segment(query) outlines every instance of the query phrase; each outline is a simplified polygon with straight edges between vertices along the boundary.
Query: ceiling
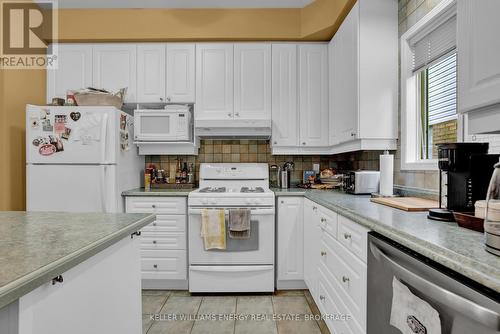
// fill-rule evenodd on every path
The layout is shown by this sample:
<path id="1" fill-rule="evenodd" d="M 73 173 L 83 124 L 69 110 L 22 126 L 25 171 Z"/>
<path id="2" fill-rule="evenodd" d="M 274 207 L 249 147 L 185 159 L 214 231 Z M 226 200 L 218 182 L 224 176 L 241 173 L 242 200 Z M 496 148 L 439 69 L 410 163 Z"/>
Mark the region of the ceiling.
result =
<path id="1" fill-rule="evenodd" d="M 315 0 L 59 0 L 58 3 L 59 8 L 303 8 Z M 35 2 L 43 2 L 43 0 L 35 0 Z"/>

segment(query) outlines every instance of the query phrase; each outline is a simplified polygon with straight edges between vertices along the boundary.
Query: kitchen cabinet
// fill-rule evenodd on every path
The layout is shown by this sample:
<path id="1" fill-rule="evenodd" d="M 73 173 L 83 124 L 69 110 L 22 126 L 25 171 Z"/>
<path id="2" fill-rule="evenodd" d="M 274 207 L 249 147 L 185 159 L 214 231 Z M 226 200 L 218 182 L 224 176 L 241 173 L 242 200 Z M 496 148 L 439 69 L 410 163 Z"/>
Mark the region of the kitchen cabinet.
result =
<path id="1" fill-rule="evenodd" d="M 328 52 L 327 45 L 323 44 L 305 44 L 299 46 L 299 109 L 300 131 L 300 141 L 299 145 L 304 146 L 316 146 L 314 147 L 328 146 L 329 129 L 328 114 L 328 65 L 327 60 Z"/>
<path id="2" fill-rule="evenodd" d="M 496 15 L 500 10 L 500 2 L 493 0 L 474 1 L 470 0 L 457 0 L 457 25 L 458 31 L 457 35 L 458 69 L 458 108 L 460 113 L 467 113 L 469 118 L 468 125 L 470 133 L 500 133 L 500 128 L 500 41 L 497 34 L 500 29 L 500 23 Z"/>
<path id="3" fill-rule="evenodd" d="M 330 130 L 329 143 L 332 147 L 331 154 L 357 150 L 395 149 L 397 136 L 398 62 L 398 42 L 397 1 L 375 0 L 358 0 L 329 44 L 329 79 L 330 85 L 329 100 Z"/>
<path id="4" fill-rule="evenodd" d="M 304 288 L 304 241 L 303 234 L 304 230 L 303 221 L 303 197 L 279 197 L 277 206 L 278 210 L 277 215 L 277 236 L 278 234 L 277 243 L 278 256 L 277 263 L 277 289 L 299 289 Z"/>
<path id="5" fill-rule="evenodd" d="M 271 119 L 271 45 L 262 43 L 240 43 L 234 45 L 234 117 L 237 119 Z"/>
<path id="6" fill-rule="evenodd" d="M 165 70 L 165 59 L 166 55 L 165 44 L 159 43 L 149 43 L 145 44 L 137 44 L 137 102 L 141 102 L 145 103 L 150 102 L 163 102 L 165 99 L 165 84 L 166 79 Z"/>
<path id="7" fill-rule="evenodd" d="M 93 48 L 93 87 L 100 88 L 112 91 L 116 91 L 122 88 L 128 88 L 125 97 L 125 102 L 137 102 L 137 48 L 136 44 L 95 44 Z"/>
<path id="8" fill-rule="evenodd" d="M 234 71 L 233 44 L 223 44 L 211 43 L 209 44 L 197 44 L 196 49 L 196 101 L 195 120 L 222 120 L 233 119 L 233 92 L 234 86 L 233 75 Z"/>
<path id="9" fill-rule="evenodd" d="M 271 147 L 284 146 L 298 146 L 298 100 L 297 53 L 297 44 L 272 44 L 272 132 Z"/>
<path id="10" fill-rule="evenodd" d="M 142 229 L 142 236 L 140 248 L 141 252 L 141 273 L 143 289 L 188 289 L 187 275 L 187 202 L 186 197 L 154 197 L 147 196 L 139 197 L 126 197 L 126 212 L 135 213 L 156 213 L 156 220 Z"/>
<path id="11" fill-rule="evenodd" d="M 89 44 L 58 44 L 58 69 L 47 69 L 47 103 L 51 103 L 53 97 L 66 98 L 67 90 L 77 90 L 92 86 L 92 53 L 93 47 Z"/>
<path id="12" fill-rule="evenodd" d="M 141 299 L 139 247 L 140 237 L 136 236 L 132 238 L 127 235 L 124 239 L 97 254 L 65 272 L 61 274 L 63 281 L 58 283 L 52 284 L 51 280 L 20 298 L 17 302 L 18 310 L 18 330 L 14 333 L 25 334 L 64 334 L 68 333 L 81 334 L 92 332 L 133 334 L 141 332 Z"/>
<path id="13" fill-rule="evenodd" d="M 166 79 L 166 96 L 167 102 L 178 103 L 193 103 L 195 100 L 195 44 L 187 43 L 169 43 L 167 46 L 166 70 L 167 74 Z"/>

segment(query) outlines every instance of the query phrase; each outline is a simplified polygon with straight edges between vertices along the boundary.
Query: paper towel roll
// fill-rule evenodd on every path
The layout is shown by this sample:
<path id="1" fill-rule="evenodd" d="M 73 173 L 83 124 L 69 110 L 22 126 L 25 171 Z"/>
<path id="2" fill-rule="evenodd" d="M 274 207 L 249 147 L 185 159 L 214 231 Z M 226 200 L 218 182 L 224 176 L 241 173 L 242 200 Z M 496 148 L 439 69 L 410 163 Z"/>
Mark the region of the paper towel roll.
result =
<path id="1" fill-rule="evenodd" d="M 393 196 L 393 176 L 394 160 L 394 156 L 385 151 L 383 155 L 380 155 L 380 194 L 383 196 Z"/>

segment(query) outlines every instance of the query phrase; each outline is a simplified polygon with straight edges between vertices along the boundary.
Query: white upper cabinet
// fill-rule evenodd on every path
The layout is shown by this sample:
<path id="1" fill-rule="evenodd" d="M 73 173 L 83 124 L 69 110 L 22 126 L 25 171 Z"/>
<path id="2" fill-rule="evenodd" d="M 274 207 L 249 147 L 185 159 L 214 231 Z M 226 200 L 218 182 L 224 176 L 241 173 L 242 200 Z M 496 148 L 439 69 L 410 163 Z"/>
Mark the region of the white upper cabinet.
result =
<path id="1" fill-rule="evenodd" d="M 328 49 L 326 44 L 305 44 L 299 46 L 299 96 L 300 146 L 316 146 L 314 147 L 328 146 L 329 135 L 328 108 L 328 64 L 327 60 L 328 54 Z"/>
<path id="2" fill-rule="evenodd" d="M 272 138 L 271 142 L 272 146 L 298 146 L 298 98 L 297 93 L 298 89 L 297 72 L 297 44 L 272 44 L 272 51 Z"/>
<path id="3" fill-rule="evenodd" d="M 127 88 L 127 92 L 125 98 L 125 102 L 137 102 L 137 48 L 136 44 L 96 44 L 93 50 L 93 87 L 114 91 L 118 90 L 122 88 Z"/>
<path id="4" fill-rule="evenodd" d="M 51 70 L 47 70 L 47 102 L 51 102 L 53 97 L 66 98 L 67 90 L 76 90 L 92 86 L 92 45 L 88 44 L 58 44 L 58 69 Z"/>
<path id="5" fill-rule="evenodd" d="M 472 133 L 491 132 L 500 132 L 500 40 L 497 35 L 500 30 L 500 22 L 497 16 L 500 10 L 500 2 L 496 0 L 483 0 L 479 1 L 469 0 L 459 0 L 457 9 L 458 13 L 457 18 L 458 31 L 457 35 L 458 61 L 458 108 L 461 113 L 469 112 L 469 128 Z"/>
<path id="6" fill-rule="evenodd" d="M 356 4 L 346 18 L 329 45 L 330 79 L 330 131 L 331 129 L 330 141 L 333 145 L 351 140 L 356 138 L 358 110 L 358 42 L 359 24 L 358 5 Z"/>
<path id="7" fill-rule="evenodd" d="M 157 43 L 153 43 L 149 44 L 139 44 L 137 47 L 137 102 L 163 102 L 165 99 L 165 44 Z"/>
<path id="8" fill-rule="evenodd" d="M 195 101 L 195 44 L 179 43 L 175 43 L 171 44 L 167 44 L 167 56 L 166 64 L 167 68 L 166 85 L 166 98 L 167 102 L 184 103 L 189 102 L 191 103 Z"/>
<path id="9" fill-rule="evenodd" d="M 259 43 L 242 43 L 234 45 L 234 117 L 237 119 L 271 119 L 271 45 Z"/>
<path id="10" fill-rule="evenodd" d="M 196 52 L 196 106 L 195 119 L 202 120 L 233 119 L 233 44 L 217 44 L 198 44 Z"/>

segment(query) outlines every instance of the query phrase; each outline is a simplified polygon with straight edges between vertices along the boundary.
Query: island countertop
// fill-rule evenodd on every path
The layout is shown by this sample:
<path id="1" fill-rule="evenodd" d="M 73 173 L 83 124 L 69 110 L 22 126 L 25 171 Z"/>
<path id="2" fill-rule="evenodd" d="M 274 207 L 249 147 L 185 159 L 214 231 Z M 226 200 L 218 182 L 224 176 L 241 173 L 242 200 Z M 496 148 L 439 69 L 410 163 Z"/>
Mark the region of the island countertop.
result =
<path id="1" fill-rule="evenodd" d="M 40 286 L 131 234 L 139 230 L 154 220 L 154 215 L 142 214 L 69 213 L 48 212 L 0 212 L 0 309 Z"/>

